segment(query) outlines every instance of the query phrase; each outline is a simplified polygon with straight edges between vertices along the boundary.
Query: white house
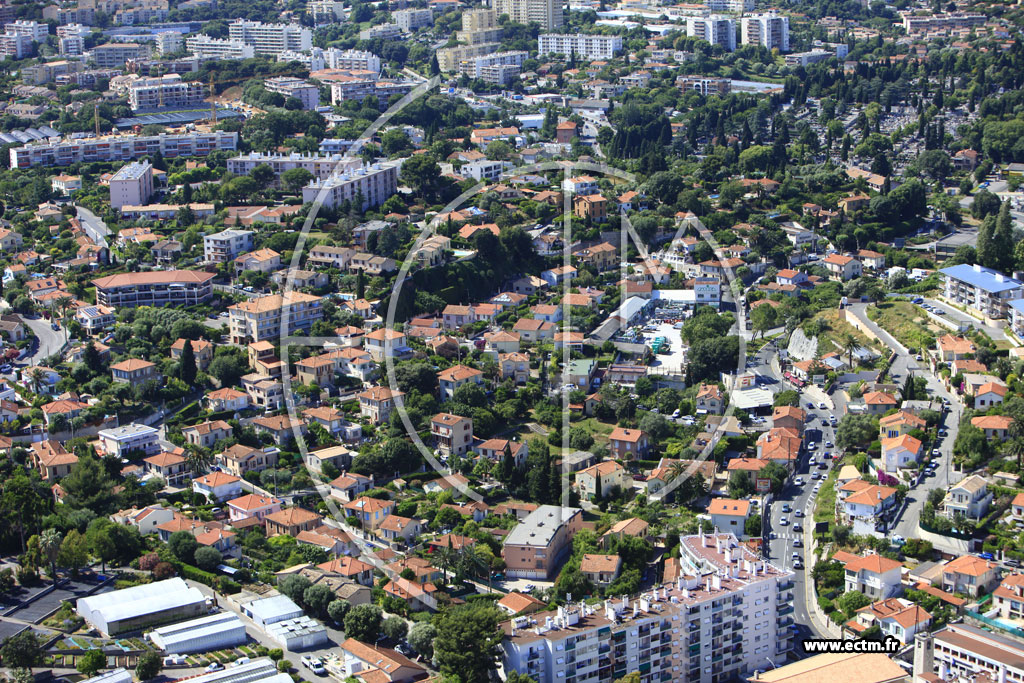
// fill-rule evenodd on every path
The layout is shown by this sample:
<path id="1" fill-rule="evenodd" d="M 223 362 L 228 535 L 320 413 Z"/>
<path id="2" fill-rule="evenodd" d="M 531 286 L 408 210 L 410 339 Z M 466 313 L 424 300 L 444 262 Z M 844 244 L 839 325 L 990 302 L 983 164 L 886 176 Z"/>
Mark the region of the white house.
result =
<path id="1" fill-rule="evenodd" d="M 972 475 L 958 483 L 949 487 L 943 502 L 943 510 L 948 517 L 963 517 L 969 519 L 979 519 L 985 515 L 993 498 L 987 487 L 987 482 L 981 477 L 977 475 Z"/>
<path id="2" fill-rule="evenodd" d="M 917 462 L 921 454 L 921 441 L 907 434 L 895 437 L 883 439 L 881 443 L 882 449 L 882 458 L 884 470 L 890 473 L 896 472 L 900 469 L 908 467 L 912 463 Z"/>
<path id="3" fill-rule="evenodd" d="M 845 562 L 845 588 L 846 592 L 855 591 L 860 592 L 871 598 L 885 598 L 895 596 L 901 589 L 901 563 L 873 553 L 863 557 L 854 556 Z"/>

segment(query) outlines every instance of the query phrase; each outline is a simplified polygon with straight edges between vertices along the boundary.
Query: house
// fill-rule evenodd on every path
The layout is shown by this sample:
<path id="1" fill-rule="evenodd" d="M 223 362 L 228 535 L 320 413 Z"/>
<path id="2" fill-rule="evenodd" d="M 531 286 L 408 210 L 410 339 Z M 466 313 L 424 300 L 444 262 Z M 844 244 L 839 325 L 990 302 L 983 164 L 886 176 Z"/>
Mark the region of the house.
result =
<path id="1" fill-rule="evenodd" d="M 439 493 L 450 490 L 456 490 L 460 488 L 465 488 L 469 486 L 469 480 L 463 475 L 459 473 L 453 473 L 422 483 L 423 490 L 427 493 Z"/>
<path id="2" fill-rule="evenodd" d="M 347 638 L 340 646 L 343 663 L 342 679 L 357 679 L 366 683 L 409 683 L 424 678 L 427 672 L 423 667 L 394 650 L 376 645 L 366 644 L 352 638 Z"/>
<path id="3" fill-rule="evenodd" d="M 882 514 L 894 506 L 897 500 L 897 489 L 891 487 L 872 485 L 858 480 L 850 483 L 840 488 L 840 493 L 848 493 L 842 500 L 841 504 L 844 518 L 855 526 L 855 533 L 862 533 L 856 529 L 869 529 L 873 531 Z M 848 488 L 856 485 L 856 489 L 851 492 Z"/>
<path id="4" fill-rule="evenodd" d="M 862 272 L 862 266 L 861 262 L 854 258 L 849 256 L 838 254 L 831 254 L 821 261 L 831 276 L 842 281 L 847 281 L 861 276 Z"/>
<path id="5" fill-rule="evenodd" d="M 141 359 L 128 359 L 110 366 L 113 382 L 120 383 L 127 383 L 134 387 L 146 381 L 160 381 L 160 375 L 154 363 Z"/>
<path id="6" fill-rule="evenodd" d="M 803 409 L 792 406 L 779 406 L 774 409 L 772 417 L 772 424 L 773 428 L 790 429 L 802 435 L 806 418 L 806 413 Z"/>
<path id="7" fill-rule="evenodd" d="M 1017 620 L 1024 619 L 1024 574 L 1014 573 L 1002 578 L 998 586 L 993 592 L 993 605 L 998 611 L 999 618 L 1006 620 Z"/>
<path id="8" fill-rule="evenodd" d="M 696 397 L 696 410 L 697 414 L 702 414 L 721 415 L 724 410 L 724 400 L 720 389 L 717 384 L 706 384 L 702 383 L 699 388 Z"/>
<path id="9" fill-rule="evenodd" d="M 340 471 L 346 469 L 351 463 L 355 455 L 348 447 L 341 445 L 328 447 L 308 452 L 304 458 L 307 468 L 318 473 L 322 473 L 326 464 Z M 327 410 L 334 410 L 327 408 Z"/>
<path id="10" fill-rule="evenodd" d="M 433 595 L 438 590 L 432 582 L 423 584 L 403 578 L 398 578 L 385 584 L 383 590 L 386 595 L 408 603 L 410 610 L 417 611 L 435 610 L 438 605 Z"/>
<path id="11" fill-rule="evenodd" d="M 648 453 L 650 444 L 647 434 L 641 430 L 616 427 L 609 436 L 609 449 L 614 458 L 621 459 L 643 459 Z"/>
<path id="12" fill-rule="evenodd" d="M 373 565 L 354 557 L 338 557 L 327 562 L 317 565 L 318 569 L 327 574 L 341 576 L 351 580 L 361 585 L 373 586 Z"/>
<path id="13" fill-rule="evenodd" d="M 632 478 L 621 464 L 614 461 L 605 461 L 579 471 L 575 473 L 575 485 L 581 497 L 591 500 L 609 496 L 614 497 L 617 493 L 628 491 L 632 484 Z"/>
<path id="14" fill-rule="evenodd" d="M 979 387 L 975 396 L 974 407 L 977 410 L 984 410 L 990 407 L 1001 405 L 1006 395 L 1008 390 L 1005 385 L 991 381 L 983 384 Z"/>
<path id="15" fill-rule="evenodd" d="M 575 216 L 584 220 L 596 223 L 602 223 L 607 221 L 608 211 L 608 200 L 599 194 L 594 194 L 573 197 L 573 207 Z"/>
<path id="16" fill-rule="evenodd" d="M 217 442 L 232 436 L 233 432 L 231 425 L 222 420 L 214 420 L 205 422 L 187 427 L 182 428 L 182 435 L 185 437 L 188 444 L 205 448 L 211 448 Z"/>
<path id="17" fill-rule="evenodd" d="M 510 440 L 502 439 L 489 439 L 476 445 L 474 449 L 477 454 L 494 462 L 503 460 L 506 456 L 510 456 L 517 467 L 521 467 L 525 465 L 528 449 L 526 444 Z"/>
<path id="18" fill-rule="evenodd" d="M 411 350 L 405 343 L 406 334 L 390 328 L 380 328 L 365 335 L 363 347 L 373 360 L 382 364 L 388 356 L 392 357 L 397 360 L 408 358 L 411 354 Z"/>
<path id="19" fill-rule="evenodd" d="M 473 423 L 471 418 L 459 416 L 447 413 L 439 413 L 431 419 L 431 434 L 435 441 L 436 448 L 442 456 L 463 455 L 472 449 L 473 441 Z"/>
<path id="20" fill-rule="evenodd" d="M 577 272 L 576 267 L 571 266 L 560 266 L 555 268 L 542 271 L 540 277 L 548 286 L 555 287 L 559 286 L 565 283 L 570 282 L 577 276 Z"/>
<path id="21" fill-rule="evenodd" d="M 277 465 L 279 451 L 275 448 L 258 449 L 249 447 L 242 444 L 235 444 L 216 456 L 216 462 L 227 473 L 242 478 L 247 472 L 252 471 L 258 473 Z"/>
<path id="22" fill-rule="evenodd" d="M 856 194 L 839 199 L 837 203 L 839 210 L 848 215 L 868 208 L 870 203 L 870 196 L 863 194 Z"/>
<path id="23" fill-rule="evenodd" d="M 542 601 L 527 594 L 512 591 L 504 596 L 495 603 L 497 607 L 512 616 L 531 613 L 547 609 L 547 604 Z"/>
<path id="24" fill-rule="evenodd" d="M 249 405 L 249 397 L 247 393 L 230 388 L 217 389 L 206 394 L 205 399 L 208 409 L 213 412 L 236 412 L 247 409 Z"/>
<path id="25" fill-rule="evenodd" d="M 180 360 L 182 354 L 186 343 L 190 343 L 193 351 L 196 366 L 200 371 L 205 371 L 213 358 L 214 350 L 214 345 L 209 341 L 201 339 L 197 340 L 189 340 L 181 338 L 176 340 L 172 345 L 170 349 L 171 358 L 175 360 Z"/>
<path id="26" fill-rule="evenodd" d="M 151 533 L 157 533 L 157 527 L 173 520 L 176 511 L 170 508 L 166 508 L 158 504 L 153 504 L 140 509 L 134 508 L 119 511 L 111 516 L 111 520 L 118 524 L 135 527 L 141 535 L 147 535 Z"/>
<path id="27" fill-rule="evenodd" d="M 875 391 L 870 391 L 863 394 L 863 401 L 866 408 L 866 412 L 871 415 L 881 415 L 898 406 L 899 403 L 895 396 L 887 392 Z"/>
<path id="28" fill-rule="evenodd" d="M 537 342 L 549 339 L 553 340 L 556 329 L 556 325 L 550 322 L 533 318 L 521 318 L 513 325 L 513 331 L 519 335 L 523 341 L 530 342 Z"/>
<path id="29" fill-rule="evenodd" d="M 844 630 L 855 637 L 873 626 L 879 626 L 883 638 L 891 636 L 904 645 L 912 642 L 915 635 L 921 632 L 927 632 L 932 621 L 931 615 L 920 606 L 906 599 L 888 598 L 874 603 L 857 610 L 855 618 L 844 625 Z"/>
<path id="30" fill-rule="evenodd" d="M 875 271 L 879 271 L 885 268 L 885 254 L 874 251 L 862 249 L 857 252 L 857 258 L 862 262 L 863 266 Z"/>
<path id="31" fill-rule="evenodd" d="M 582 263 L 592 267 L 599 272 L 608 270 L 617 266 L 619 261 L 616 247 L 606 241 L 595 245 L 583 248 L 573 253 L 573 256 Z"/>
<path id="32" fill-rule="evenodd" d="M 942 578 L 942 589 L 951 593 L 965 594 L 973 598 L 977 598 L 989 592 L 998 585 L 1001 576 L 999 564 L 971 555 L 963 555 L 951 561 L 943 567 Z"/>
<path id="33" fill-rule="evenodd" d="M 476 384 L 482 386 L 484 382 L 483 373 L 479 370 L 460 364 L 437 373 L 439 384 L 440 399 L 443 402 L 451 399 L 458 388 L 471 382 Z"/>
<path id="34" fill-rule="evenodd" d="M 404 393 L 399 391 L 392 391 L 389 387 L 375 386 L 362 392 L 357 395 L 359 402 L 361 416 L 365 417 L 375 424 L 381 424 L 388 421 L 398 398 L 404 397 Z"/>
<path id="35" fill-rule="evenodd" d="M 776 462 L 791 468 L 798 459 L 802 445 L 802 438 L 797 430 L 786 427 L 774 427 L 758 437 L 756 444 L 757 450 L 756 454 L 758 459 Z"/>
<path id="36" fill-rule="evenodd" d="M 268 514 L 264 518 L 267 538 L 278 535 L 296 536 L 302 531 L 311 531 L 322 524 L 323 519 L 320 515 L 305 509 L 297 507 L 292 507 Z"/>
<path id="37" fill-rule="evenodd" d="M 984 432 L 986 439 L 993 440 L 1004 441 L 1007 437 L 1011 426 L 1013 422 L 1013 418 L 1001 415 L 986 415 L 972 418 L 971 424 Z"/>
<path id="38" fill-rule="evenodd" d="M 385 539 L 394 543 L 400 540 L 407 545 L 412 545 L 417 536 L 423 533 L 423 528 L 419 521 L 414 519 L 391 514 L 386 517 L 381 523 L 378 528 L 378 535 Z"/>
<path id="39" fill-rule="evenodd" d="M 102 430 L 97 433 L 101 449 L 104 454 L 124 458 L 137 453 L 141 453 L 147 456 L 160 452 L 159 433 L 157 429 L 141 423 L 130 423 L 121 426 Z"/>
<path id="40" fill-rule="evenodd" d="M 60 399 L 43 405 L 42 410 L 46 424 L 50 426 L 53 420 L 57 415 L 61 415 L 68 421 L 80 416 L 84 410 L 88 408 L 88 405 L 80 401 L 69 399 Z"/>
<path id="41" fill-rule="evenodd" d="M 55 440 L 49 440 L 31 443 L 31 460 L 40 473 L 40 477 L 45 481 L 53 483 L 70 474 L 72 468 L 78 461 L 77 455 L 67 451 L 61 443 Z"/>
<path id="42" fill-rule="evenodd" d="M 1016 521 L 1024 521 L 1024 493 L 1017 493 L 1011 502 L 1011 508 L 1010 510 L 1012 519 Z"/>
<path id="43" fill-rule="evenodd" d="M 348 511 L 348 514 L 357 518 L 364 531 L 375 532 L 386 517 L 393 513 L 395 505 L 393 501 L 362 496 L 342 506 Z"/>
<path id="44" fill-rule="evenodd" d="M 604 549 L 609 550 L 619 541 L 626 537 L 643 538 L 647 537 L 650 525 L 645 521 L 639 518 L 632 517 L 617 522 L 607 531 L 600 537 L 601 545 Z"/>
<path id="45" fill-rule="evenodd" d="M 731 533 L 739 537 L 745 536 L 745 523 L 751 512 L 751 502 L 747 500 L 740 500 L 716 498 L 709 503 L 708 510 L 712 525 L 717 531 Z"/>
<path id="46" fill-rule="evenodd" d="M 374 477 L 352 472 L 342 474 L 330 482 L 331 491 L 330 496 L 343 502 L 349 502 L 354 500 L 374 487 Z"/>
<path id="47" fill-rule="evenodd" d="M 893 439 L 908 434 L 913 430 L 923 430 L 926 426 L 926 422 L 917 416 L 904 410 L 882 417 L 879 422 L 880 430 L 880 439 Z"/>
<path id="48" fill-rule="evenodd" d="M 162 478 L 168 485 L 179 486 L 191 473 L 184 456 L 177 453 L 163 452 L 143 459 L 144 468 L 147 473 Z"/>
<path id="49" fill-rule="evenodd" d="M 956 484 L 950 486 L 943 501 L 943 512 L 951 518 L 962 518 L 978 520 L 986 514 L 994 495 L 989 492 L 987 482 L 981 476 L 971 475 Z"/>
<path id="50" fill-rule="evenodd" d="M 939 337 L 936 341 L 936 348 L 939 361 L 950 363 L 955 360 L 964 359 L 973 356 L 976 352 L 976 347 L 972 341 L 964 337 L 946 334 Z"/>
<path id="51" fill-rule="evenodd" d="M 881 439 L 883 469 L 891 474 L 902 468 L 910 467 L 912 463 L 917 463 L 921 455 L 922 442 L 918 439 L 907 434 L 897 437 Z"/>
<path id="52" fill-rule="evenodd" d="M 622 566 L 622 561 L 620 555 L 591 554 L 587 553 L 581 557 L 580 572 L 594 585 L 601 587 L 607 586 L 617 578 Z"/>
<path id="53" fill-rule="evenodd" d="M 803 285 L 808 282 L 808 278 L 805 273 L 792 269 L 782 269 L 777 272 L 776 277 L 776 283 L 783 285 L 789 285 L 798 287 Z"/>
<path id="54" fill-rule="evenodd" d="M 282 501 L 275 497 L 250 493 L 227 501 L 226 505 L 228 509 L 230 522 L 236 522 L 251 519 L 262 521 L 268 515 L 278 512 L 282 509 Z"/>
<path id="55" fill-rule="evenodd" d="M 222 472 L 215 471 L 193 480 L 193 492 L 205 495 L 212 503 L 240 497 L 242 489 L 240 477 Z"/>
<path id="56" fill-rule="evenodd" d="M 862 557 L 855 556 L 844 563 L 845 581 L 845 592 L 853 591 L 862 593 L 870 598 L 888 598 L 897 595 L 901 590 L 901 575 L 902 563 L 877 554 L 872 553 Z"/>
<path id="57" fill-rule="evenodd" d="M 266 434 L 270 436 L 276 445 L 282 446 L 286 445 L 295 439 L 297 434 L 307 434 L 306 420 L 300 419 L 293 420 L 287 415 L 255 418 L 250 424 L 258 434 Z"/>

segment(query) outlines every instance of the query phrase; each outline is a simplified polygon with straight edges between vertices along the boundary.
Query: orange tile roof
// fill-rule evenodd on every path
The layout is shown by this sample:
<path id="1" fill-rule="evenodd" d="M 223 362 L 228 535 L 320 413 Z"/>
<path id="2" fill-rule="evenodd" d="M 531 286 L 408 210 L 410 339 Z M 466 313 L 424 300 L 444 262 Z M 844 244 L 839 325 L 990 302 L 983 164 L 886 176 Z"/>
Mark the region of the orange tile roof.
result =
<path id="1" fill-rule="evenodd" d="M 995 563 L 987 561 L 972 555 L 963 555 L 950 562 L 943 567 L 943 574 L 950 573 L 961 574 L 971 576 L 981 576 L 998 566 Z"/>
<path id="2" fill-rule="evenodd" d="M 617 572 L 622 562 L 619 555 L 589 554 L 584 554 L 581 560 L 580 571 L 586 573 Z"/>
<path id="3" fill-rule="evenodd" d="M 877 574 L 882 574 L 902 566 L 899 561 L 893 560 L 874 553 L 872 553 L 863 557 L 859 557 L 846 563 L 845 570 L 854 572 L 865 571 Z"/>
<path id="4" fill-rule="evenodd" d="M 712 500 L 708 507 L 708 513 L 712 515 L 742 516 L 747 517 L 750 511 L 751 503 L 749 500 L 719 499 Z"/>

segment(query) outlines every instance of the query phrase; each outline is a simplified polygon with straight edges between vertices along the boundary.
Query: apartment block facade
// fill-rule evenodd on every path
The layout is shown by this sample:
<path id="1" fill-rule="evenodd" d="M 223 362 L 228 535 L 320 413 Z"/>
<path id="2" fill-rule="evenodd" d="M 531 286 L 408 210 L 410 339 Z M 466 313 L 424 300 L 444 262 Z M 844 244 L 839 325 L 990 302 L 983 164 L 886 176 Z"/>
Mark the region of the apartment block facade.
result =
<path id="1" fill-rule="evenodd" d="M 241 230 L 228 229 L 223 231 L 204 237 L 204 259 L 210 263 L 220 263 L 229 261 L 244 253 L 252 250 L 254 246 L 254 232 Z"/>
<path id="2" fill-rule="evenodd" d="M 121 307 L 154 306 L 188 306 L 202 303 L 212 298 L 212 281 L 215 274 L 198 271 L 175 271 L 171 270 L 120 274 L 99 278 L 92 281 L 96 288 L 97 305 L 114 308 Z"/>
<path id="3" fill-rule="evenodd" d="M 358 197 L 362 197 L 361 211 L 380 205 L 397 191 L 399 166 L 398 162 L 382 162 L 356 169 L 351 169 L 324 179 L 315 179 L 302 190 L 303 202 L 321 201 L 324 206 L 333 207 L 345 201 L 353 201 Z"/>
<path id="4" fill-rule="evenodd" d="M 772 12 L 751 15 L 743 18 L 741 24 L 741 41 L 743 45 L 761 45 L 769 50 L 777 49 L 781 52 L 789 51 L 789 18 Z"/>
<path id="5" fill-rule="evenodd" d="M 126 205 L 137 206 L 146 204 L 153 193 L 152 165 L 147 161 L 136 161 L 128 164 L 119 169 L 110 180 L 110 203 L 112 208 L 119 209 Z"/>
<path id="6" fill-rule="evenodd" d="M 194 131 L 185 133 L 150 135 L 119 135 L 94 138 L 66 139 L 52 142 L 48 140 L 30 143 L 10 150 L 11 168 L 28 168 L 38 166 L 64 166 L 82 162 L 98 162 L 129 161 L 152 155 L 158 152 L 166 158 L 204 156 L 215 150 L 232 151 L 237 148 L 238 133 L 225 131 L 207 132 Z"/>
<path id="7" fill-rule="evenodd" d="M 622 50 L 622 36 L 587 35 L 583 34 L 540 34 L 538 55 L 557 54 L 567 55 L 574 54 L 579 58 L 587 60 L 611 59 Z"/>
<path id="8" fill-rule="evenodd" d="M 688 17 L 686 21 L 686 32 L 688 36 L 705 40 L 713 46 L 718 45 L 730 52 L 736 50 L 736 41 L 735 20 L 729 17 L 712 15 L 704 17 Z"/>
<path id="9" fill-rule="evenodd" d="M 276 339 L 281 336 L 286 311 L 287 309 L 287 329 L 283 332 L 290 335 L 300 331 L 308 332 L 314 322 L 321 320 L 323 316 L 321 297 L 291 290 L 283 295 L 269 295 L 236 304 L 229 307 L 229 324 L 231 343 L 246 344 L 266 340 Z"/>
<path id="10" fill-rule="evenodd" d="M 298 51 L 309 51 L 312 46 L 312 31 L 297 24 L 270 24 L 257 21 L 250 21 L 239 19 L 229 25 L 229 39 L 252 46 L 257 54 L 275 55 L 289 50 Z"/>
<path id="11" fill-rule="evenodd" d="M 145 112 L 201 108 L 205 105 L 206 87 L 198 81 L 182 81 L 180 74 L 168 74 L 162 77 L 141 79 L 129 85 L 129 106 L 136 112 Z"/>

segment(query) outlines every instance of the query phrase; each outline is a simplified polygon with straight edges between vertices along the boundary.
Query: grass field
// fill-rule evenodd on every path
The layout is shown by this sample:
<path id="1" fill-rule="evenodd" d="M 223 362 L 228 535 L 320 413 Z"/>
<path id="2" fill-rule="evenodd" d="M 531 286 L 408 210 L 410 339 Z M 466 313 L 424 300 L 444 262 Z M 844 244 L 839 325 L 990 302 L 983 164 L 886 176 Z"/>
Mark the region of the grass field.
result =
<path id="1" fill-rule="evenodd" d="M 888 332 L 906 347 L 915 349 L 928 348 L 934 345 L 936 337 L 947 331 L 943 327 L 929 320 L 926 314 L 908 301 L 890 300 L 868 307 L 867 312 L 869 318 Z"/>
<path id="2" fill-rule="evenodd" d="M 819 341 L 818 353 L 823 355 L 834 351 L 842 355 L 842 350 L 835 340 L 845 337 L 849 333 L 864 347 L 878 350 L 879 344 L 868 337 L 841 318 L 839 310 L 823 310 L 814 317 L 820 319 L 828 325 L 828 329 L 822 334 L 818 336 Z"/>

